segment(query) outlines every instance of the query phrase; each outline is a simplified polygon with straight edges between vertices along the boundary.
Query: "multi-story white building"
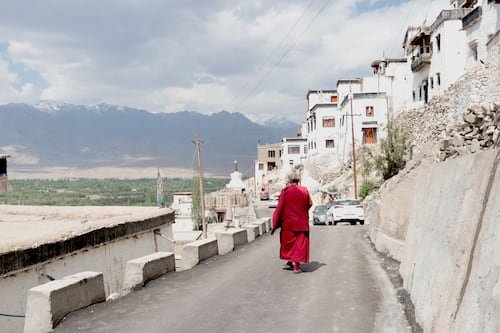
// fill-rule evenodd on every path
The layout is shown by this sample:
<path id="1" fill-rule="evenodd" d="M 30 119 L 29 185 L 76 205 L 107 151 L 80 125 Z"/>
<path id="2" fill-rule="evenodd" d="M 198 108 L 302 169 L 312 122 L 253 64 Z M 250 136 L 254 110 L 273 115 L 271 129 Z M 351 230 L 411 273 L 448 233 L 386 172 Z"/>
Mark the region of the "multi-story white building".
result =
<path id="1" fill-rule="evenodd" d="M 307 94 L 307 112 L 306 123 L 304 127 L 305 135 L 307 139 L 307 146 L 308 148 L 307 155 L 310 156 L 323 152 L 334 151 L 336 145 L 335 141 L 337 133 L 338 114 L 337 105 L 338 99 L 336 90 L 310 90 Z"/>
<path id="2" fill-rule="evenodd" d="M 308 147 L 307 144 L 307 138 L 298 137 L 286 138 L 286 137 L 281 140 L 281 161 L 280 178 L 285 179 L 286 175 L 295 167 L 303 164 L 307 156 Z"/>
<path id="3" fill-rule="evenodd" d="M 351 158 L 354 136 L 354 146 L 358 147 L 365 144 L 369 145 L 378 143 L 381 138 L 385 137 L 385 125 L 387 124 L 388 94 L 380 89 L 379 81 L 379 77 L 375 76 L 354 80 L 339 80 L 337 84 L 337 90 L 341 99 L 339 106 L 339 130 L 337 152 L 337 156 L 339 164 L 347 163 Z"/>
<path id="4" fill-rule="evenodd" d="M 386 92 L 388 112 L 391 113 L 396 114 L 411 106 L 413 102 L 411 91 L 412 89 L 412 73 L 409 65 L 406 59 L 397 59 L 383 58 L 383 59 L 372 61 L 372 68 L 376 82 L 372 79 L 373 84 L 377 84 L 376 88 L 372 87 L 371 91 Z"/>
<path id="5" fill-rule="evenodd" d="M 412 87 L 413 107 L 419 107 L 427 103 L 433 96 L 440 95 L 463 74 L 480 60 L 486 58 L 489 52 L 498 52 L 499 16 L 500 10 L 499 5 L 500 1 L 482 0 L 481 4 L 476 0 L 450 0 L 451 9 L 442 10 L 431 25 L 427 26 L 413 27 L 408 27 L 403 43 L 403 47 L 412 71 Z"/>
<path id="6" fill-rule="evenodd" d="M 462 24 L 461 29 L 465 31 L 466 37 L 466 68 L 468 69 L 475 65 L 479 62 L 487 58 L 490 53 L 495 52 L 499 53 L 500 43 L 500 0 L 476 0 L 472 1 L 458 0 L 451 0 L 450 3 L 453 8 L 469 9 L 471 11 L 462 18 Z"/>

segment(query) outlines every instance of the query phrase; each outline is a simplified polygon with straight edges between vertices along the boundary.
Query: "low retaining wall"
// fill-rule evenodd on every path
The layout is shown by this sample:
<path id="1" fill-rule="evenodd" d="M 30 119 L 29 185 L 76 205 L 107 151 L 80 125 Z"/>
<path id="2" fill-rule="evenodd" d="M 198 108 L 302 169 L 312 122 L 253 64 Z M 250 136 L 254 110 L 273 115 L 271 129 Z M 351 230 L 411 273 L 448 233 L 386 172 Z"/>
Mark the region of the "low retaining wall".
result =
<path id="1" fill-rule="evenodd" d="M 96 303 L 105 301 L 105 295 L 103 279 L 103 274 L 96 272 L 82 272 L 80 273 L 40 285 L 29 290 L 27 300 L 26 316 L 24 328 L 24 333 L 43 333 L 51 331 L 62 319 L 68 313 Z"/>
<path id="2" fill-rule="evenodd" d="M 144 284 L 159 277 L 171 271 L 175 271 L 175 255 L 171 252 L 157 252 L 152 254 L 128 261 L 126 266 L 124 280 L 124 291 L 127 292 L 138 289 L 144 286 Z"/>
<path id="3" fill-rule="evenodd" d="M 371 214 L 371 236 L 377 248 L 384 250 L 401 261 L 400 271 L 405 287 L 410 294 L 415 307 L 416 317 L 425 332 L 500 332 L 500 203 L 500 148 L 447 161 L 439 164 L 419 168 L 411 188 L 412 199 L 401 204 L 397 194 L 408 190 L 403 183 L 396 185 L 392 193 L 386 193 L 378 202 L 374 202 L 376 214 Z M 406 227 L 406 232 L 396 239 L 384 219 L 390 209 L 399 211 L 399 216 L 408 216 L 408 220 L 402 219 L 393 221 L 403 231 Z"/>
<path id="4" fill-rule="evenodd" d="M 167 210 L 161 215 L 145 219 L 140 217 L 128 216 L 125 223 L 102 227 L 88 232 L 83 235 L 76 235 L 67 239 L 9 253 L 5 253 L 0 256 L 0 266 L 6 274 L 0 275 L 0 313 L 16 315 L 24 315 L 26 311 L 26 303 L 28 290 L 39 285 L 47 283 L 52 279 L 57 279 L 83 271 L 90 271 L 103 272 L 104 289 L 106 296 L 122 292 L 124 275 L 127 261 L 159 251 L 173 252 L 174 248 L 173 244 L 158 235 L 154 235 L 154 230 L 160 230 L 162 234 L 173 238 L 171 227 L 174 217 L 173 213 Z M 17 317 L 8 317 L 0 316 L 0 333 L 14 333 L 23 331 L 24 319 Z M 17 254 L 19 260 L 15 260 Z"/>
<path id="5" fill-rule="evenodd" d="M 181 263 L 180 266 L 183 270 L 192 268 L 202 261 L 218 254 L 218 247 L 216 239 L 204 239 L 189 243 L 183 247 Z"/>
<path id="6" fill-rule="evenodd" d="M 246 230 L 234 228 L 235 229 L 229 229 L 225 231 L 216 232 L 215 235 L 217 240 L 218 250 L 219 255 L 224 255 L 234 250 L 238 246 L 242 245 L 248 242 L 247 234 Z"/>
<path id="7" fill-rule="evenodd" d="M 258 225 L 242 225 L 241 228 L 247 231 L 247 238 L 248 242 L 252 242 L 253 241 L 259 236 L 260 236 L 259 227 Z"/>

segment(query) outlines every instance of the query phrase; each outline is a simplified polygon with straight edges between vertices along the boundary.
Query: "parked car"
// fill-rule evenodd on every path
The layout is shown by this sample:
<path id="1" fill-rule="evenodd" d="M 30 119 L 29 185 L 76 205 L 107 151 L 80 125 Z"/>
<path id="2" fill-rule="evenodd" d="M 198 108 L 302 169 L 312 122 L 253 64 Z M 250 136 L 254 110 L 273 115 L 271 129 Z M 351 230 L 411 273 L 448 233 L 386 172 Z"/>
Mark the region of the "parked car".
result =
<path id="1" fill-rule="evenodd" d="M 326 213 L 327 213 L 329 206 L 330 205 L 317 205 L 313 210 L 313 225 L 322 224 L 328 225 L 327 224 Z"/>
<path id="2" fill-rule="evenodd" d="M 362 225 L 364 224 L 364 208 L 359 200 L 347 199 L 333 201 L 335 202 L 333 204 L 328 210 L 326 216 L 328 223 L 335 225 L 340 222 L 348 222 L 352 225 L 359 223 Z"/>
<path id="3" fill-rule="evenodd" d="M 276 208 L 278 204 L 279 198 L 280 197 L 276 197 L 274 196 L 270 198 L 268 203 L 268 207 L 271 208 Z"/>
<path id="4" fill-rule="evenodd" d="M 269 193 L 266 191 L 262 191 L 259 196 L 260 198 L 260 200 L 269 200 Z"/>

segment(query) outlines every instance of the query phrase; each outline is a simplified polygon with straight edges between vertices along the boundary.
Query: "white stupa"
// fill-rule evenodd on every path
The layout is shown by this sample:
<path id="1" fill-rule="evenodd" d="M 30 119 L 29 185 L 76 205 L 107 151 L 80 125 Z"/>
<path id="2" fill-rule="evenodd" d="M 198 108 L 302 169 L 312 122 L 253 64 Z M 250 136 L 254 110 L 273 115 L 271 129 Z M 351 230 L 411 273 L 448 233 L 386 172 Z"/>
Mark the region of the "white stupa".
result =
<path id="1" fill-rule="evenodd" d="M 234 190 L 241 191 L 245 189 L 245 185 L 243 181 L 242 180 L 242 175 L 238 170 L 237 162 L 235 159 L 234 164 L 234 170 L 235 171 L 230 174 L 231 179 L 229 183 L 229 184 L 226 185 L 226 188 L 232 189 Z"/>

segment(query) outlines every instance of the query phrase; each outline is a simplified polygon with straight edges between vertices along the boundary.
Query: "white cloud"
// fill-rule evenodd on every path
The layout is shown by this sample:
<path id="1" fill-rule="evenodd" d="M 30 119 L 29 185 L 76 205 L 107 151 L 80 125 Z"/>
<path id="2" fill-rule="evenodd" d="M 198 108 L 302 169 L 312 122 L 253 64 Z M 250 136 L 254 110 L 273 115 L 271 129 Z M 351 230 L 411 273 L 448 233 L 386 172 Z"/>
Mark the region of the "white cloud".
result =
<path id="1" fill-rule="evenodd" d="M 104 102 L 141 108 L 155 112 L 173 112 L 187 109 L 207 113 L 217 112 L 229 106 L 231 111 L 239 111 L 254 119 L 263 119 L 279 114 L 299 122 L 303 117 L 307 89 L 334 89 L 337 79 L 370 75 L 370 62 L 384 53 L 391 58 L 401 56 L 402 34 L 407 25 L 421 23 L 427 15 L 429 22 L 435 18 L 438 9 L 446 9 L 450 2 L 446 0 L 413 0 L 397 4 L 393 1 L 374 0 L 356 1 L 345 0 L 331 1 L 312 25 L 308 25 L 325 2 L 316 0 L 306 13 L 304 8 L 309 2 L 294 0 L 259 1 L 247 0 L 201 2 L 192 0 L 163 2 L 159 0 L 140 2 L 134 0 L 102 2 L 91 0 L 81 3 L 48 0 L 21 10 L 15 2 L 4 6 L 0 14 L 0 40 L 8 43 L 7 55 L 12 62 L 22 64 L 39 73 L 49 84 L 41 90 L 34 82 L 28 82 L 15 89 L 19 74 L 14 71 L 0 57 L 0 102 L 36 102 L 37 98 L 86 104 Z M 356 5 L 373 5 L 376 10 L 356 13 Z M 304 15 L 282 44 L 278 44 L 300 16 Z"/>

